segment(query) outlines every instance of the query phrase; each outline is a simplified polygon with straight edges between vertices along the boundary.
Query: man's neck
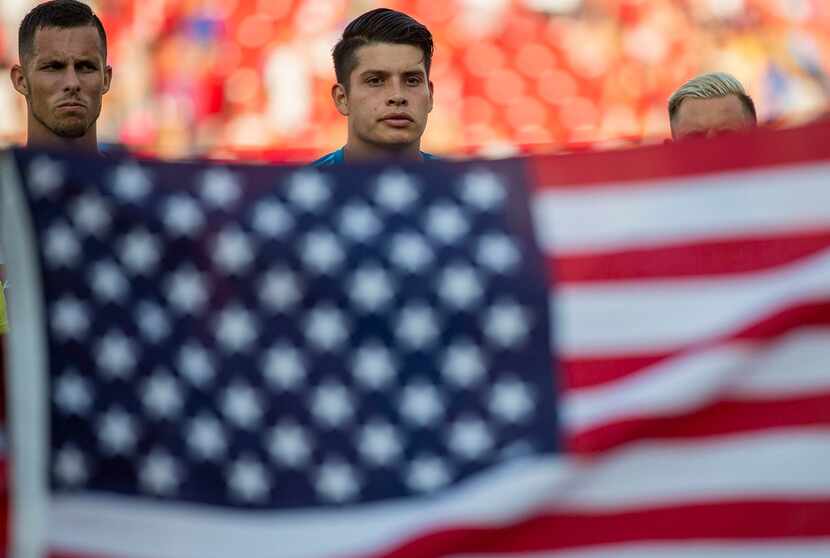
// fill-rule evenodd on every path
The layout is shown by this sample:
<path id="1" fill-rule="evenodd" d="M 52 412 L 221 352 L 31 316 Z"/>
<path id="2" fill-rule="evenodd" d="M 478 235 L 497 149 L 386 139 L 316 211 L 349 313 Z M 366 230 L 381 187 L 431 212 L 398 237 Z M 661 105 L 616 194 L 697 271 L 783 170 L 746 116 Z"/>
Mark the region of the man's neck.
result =
<path id="1" fill-rule="evenodd" d="M 91 153 L 99 153 L 95 126 L 93 126 L 82 136 L 75 138 L 67 138 L 56 135 L 51 131 L 40 126 L 32 126 L 30 123 L 27 141 L 27 148 L 37 148 L 55 150 L 67 150 Z"/>
<path id="2" fill-rule="evenodd" d="M 400 149 L 391 149 L 387 147 L 382 147 L 364 144 L 358 144 L 355 142 L 347 142 L 344 148 L 344 159 L 351 162 L 390 159 L 415 160 L 423 160 L 419 144 L 406 145 Z"/>

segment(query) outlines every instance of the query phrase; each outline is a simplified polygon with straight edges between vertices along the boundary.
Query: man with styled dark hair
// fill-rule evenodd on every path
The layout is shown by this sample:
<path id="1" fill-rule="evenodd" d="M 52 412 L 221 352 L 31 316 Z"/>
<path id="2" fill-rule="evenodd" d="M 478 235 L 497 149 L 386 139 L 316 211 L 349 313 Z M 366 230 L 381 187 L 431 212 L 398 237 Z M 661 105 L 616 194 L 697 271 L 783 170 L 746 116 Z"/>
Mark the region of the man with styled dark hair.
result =
<path id="1" fill-rule="evenodd" d="M 313 166 L 328 166 L 348 162 L 381 158 L 396 158 L 418 160 L 435 158 L 420 151 L 420 144 L 433 103 L 433 85 L 429 78 L 433 49 L 432 35 L 426 27 L 406 14 L 391 9 L 381 8 L 367 12 L 354 20 L 347 26 L 333 51 L 333 58 L 337 82 L 332 88 L 331 95 L 337 110 L 348 118 L 348 136 L 346 146 L 314 162 Z"/>
<path id="2" fill-rule="evenodd" d="M 103 94 L 109 90 L 112 74 L 111 67 L 107 65 L 107 46 L 106 33 L 100 20 L 87 5 L 76 0 L 51 0 L 38 5 L 27 14 L 20 25 L 18 44 L 20 61 L 11 68 L 11 78 L 14 88 L 27 99 L 27 146 L 98 151 L 96 124 L 101 108 Z"/>

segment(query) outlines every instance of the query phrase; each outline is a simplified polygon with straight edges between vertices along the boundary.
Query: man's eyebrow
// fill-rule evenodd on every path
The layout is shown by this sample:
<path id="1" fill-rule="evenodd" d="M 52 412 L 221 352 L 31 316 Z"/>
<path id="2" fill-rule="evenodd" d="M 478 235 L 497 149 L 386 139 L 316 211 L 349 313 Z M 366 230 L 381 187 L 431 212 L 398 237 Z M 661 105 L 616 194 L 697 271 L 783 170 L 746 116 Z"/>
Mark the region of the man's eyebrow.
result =
<path id="1" fill-rule="evenodd" d="M 372 74 L 385 75 L 389 75 L 387 74 L 391 73 L 385 70 L 375 69 L 367 69 L 360 73 L 361 76 L 364 76 Z"/>

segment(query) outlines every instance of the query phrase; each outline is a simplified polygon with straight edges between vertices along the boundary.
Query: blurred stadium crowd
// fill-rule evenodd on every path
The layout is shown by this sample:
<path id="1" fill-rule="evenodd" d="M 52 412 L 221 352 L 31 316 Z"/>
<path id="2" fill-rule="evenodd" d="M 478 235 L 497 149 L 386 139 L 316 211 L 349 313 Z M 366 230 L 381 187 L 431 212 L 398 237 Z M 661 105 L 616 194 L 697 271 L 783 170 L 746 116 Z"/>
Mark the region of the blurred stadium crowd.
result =
<path id="1" fill-rule="evenodd" d="M 329 95 L 334 76 L 330 52 L 345 24 L 360 13 L 381 5 L 405 11 L 429 27 L 435 37 L 436 50 L 431 77 L 436 89 L 436 103 L 422 146 L 429 152 L 452 155 L 500 155 L 620 146 L 662 140 L 669 135 L 665 104 L 672 91 L 690 77 L 706 71 L 728 71 L 740 79 L 757 102 L 760 121 L 781 127 L 813 119 L 830 109 L 830 2 L 823 0 L 341 0 L 91 0 L 90 4 L 102 18 L 109 37 L 109 59 L 114 71 L 113 88 L 105 97 L 98 135 L 105 142 L 163 158 L 211 157 L 304 162 L 345 143 L 345 119 L 336 112 Z M 1 0 L 0 5 L 0 70 L 7 81 L 8 67 L 17 60 L 17 26 L 35 0 Z M 23 142 L 25 132 L 25 102 L 8 83 L 0 89 L 0 145 Z"/>

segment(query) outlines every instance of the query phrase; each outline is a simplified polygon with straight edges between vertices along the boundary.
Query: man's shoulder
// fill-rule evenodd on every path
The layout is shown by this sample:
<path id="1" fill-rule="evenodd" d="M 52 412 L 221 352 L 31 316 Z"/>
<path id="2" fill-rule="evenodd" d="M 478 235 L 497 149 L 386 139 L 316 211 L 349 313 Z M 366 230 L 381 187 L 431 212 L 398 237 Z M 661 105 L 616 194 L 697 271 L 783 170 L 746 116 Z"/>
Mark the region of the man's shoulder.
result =
<path id="1" fill-rule="evenodd" d="M 321 157 L 310 164 L 310 166 L 315 167 L 323 167 L 332 166 L 344 163 L 344 147 Z"/>
<path id="2" fill-rule="evenodd" d="M 345 163 L 345 146 L 316 160 L 309 165 L 313 167 L 322 167 L 333 166 Z M 441 158 L 430 153 L 424 152 L 420 152 L 422 159 L 426 161 L 429 160 L 441 161 Z"/>

